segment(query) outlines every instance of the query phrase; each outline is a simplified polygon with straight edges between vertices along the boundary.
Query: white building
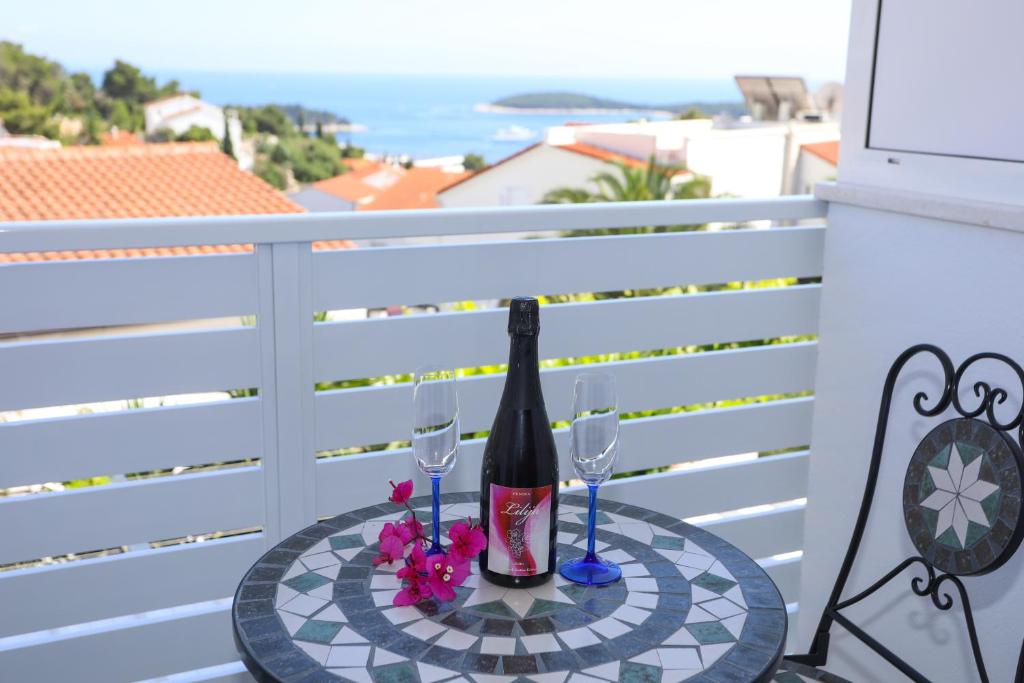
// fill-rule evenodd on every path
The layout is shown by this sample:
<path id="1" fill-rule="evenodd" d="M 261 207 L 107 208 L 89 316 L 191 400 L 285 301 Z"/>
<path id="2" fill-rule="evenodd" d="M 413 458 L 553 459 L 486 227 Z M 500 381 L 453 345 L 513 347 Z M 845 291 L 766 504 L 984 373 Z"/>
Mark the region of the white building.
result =
<path id="1" fill-rule="evenodd" d="M 144 106 L 145 133 L 150 136 L 160 130 L 169 129 L 176 135 L 181 135 L 194 126 L 208 129 L 218 141 L 223 141 L 226 127 L 230 136 L 235 155 L 243 169 L 251 168 L 253 161 L 250 155 L 243 153 L 242 136 L 242 126 L 236 114 L 232 112 L 227 113 L 220 107 L 187 94 L 179 94 L 147 102 Z"/>
<path id="2" fill-rule="evenodd" d="M 548 129 L 544 141 L 521 151 L 439 193 L 442 206 L 453 207 L 528 204 L 537 203 L 548 191 L 560 187 L 594 187 L 590 179 L 616 162 L 643 166 L 652 155 L 660 164 L 685 166 L 692 173 L 711 178 L 711 196 L 767 197 L 802 192 L 806 189 L 796 182 L 801 145 L 839 139 L 839 123 L 828 121 L 794 121 L 778 122 L 722 119 L 712 119 L 559 126 Z"/>

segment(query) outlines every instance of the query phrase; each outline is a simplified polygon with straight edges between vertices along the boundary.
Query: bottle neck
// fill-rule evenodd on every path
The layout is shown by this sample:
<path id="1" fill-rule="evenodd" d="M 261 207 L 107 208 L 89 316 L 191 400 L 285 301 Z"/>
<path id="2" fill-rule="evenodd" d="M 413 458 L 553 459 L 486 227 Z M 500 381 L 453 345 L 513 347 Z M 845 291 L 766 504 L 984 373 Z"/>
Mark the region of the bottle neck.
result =
<path id="1" fill-rule="evenodd" d="M 523 409 L 543 405 L 539 372 L 538 335 L 512 334 L 507 376 L 504 391 L 505 396 L 503 402 L 508 401 L 516 408 Z"/>

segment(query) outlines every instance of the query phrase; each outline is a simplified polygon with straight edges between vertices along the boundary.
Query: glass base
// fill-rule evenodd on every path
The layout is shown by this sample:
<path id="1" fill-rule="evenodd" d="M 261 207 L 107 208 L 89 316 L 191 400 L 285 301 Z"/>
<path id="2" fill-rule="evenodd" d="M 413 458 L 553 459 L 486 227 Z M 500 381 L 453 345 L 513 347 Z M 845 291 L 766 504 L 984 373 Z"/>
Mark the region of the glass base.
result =
<path id="1" fill-rule="evenodd" d="M 618 565 L 613 562 L 596 557 L 592 561 L 585 557 L 579 557 L 562 563 L 559 570 L 561 575 L 566 579 L 575 583 L 585 585 L 603 585 L 615 582 L 621 578 L 622 572 Z"/>

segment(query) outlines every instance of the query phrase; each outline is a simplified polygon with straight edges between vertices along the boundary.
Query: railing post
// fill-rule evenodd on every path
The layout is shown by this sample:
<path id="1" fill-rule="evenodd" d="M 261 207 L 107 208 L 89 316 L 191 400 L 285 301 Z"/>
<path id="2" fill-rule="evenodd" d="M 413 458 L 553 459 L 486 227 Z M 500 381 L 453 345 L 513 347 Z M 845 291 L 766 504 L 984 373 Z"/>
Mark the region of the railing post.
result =
<path id="1" fill-rule="evenodd" d="M 298 530 L 315 522 L 314 398 L 312 344 L 313 320 L 311 282 L 311 242 L 258 244 L 256 253 L 258 266 L 259 308 L 257 322 L 260 338 L 263 463 L 266 507 L 265 533 L 268 548 Z"/>

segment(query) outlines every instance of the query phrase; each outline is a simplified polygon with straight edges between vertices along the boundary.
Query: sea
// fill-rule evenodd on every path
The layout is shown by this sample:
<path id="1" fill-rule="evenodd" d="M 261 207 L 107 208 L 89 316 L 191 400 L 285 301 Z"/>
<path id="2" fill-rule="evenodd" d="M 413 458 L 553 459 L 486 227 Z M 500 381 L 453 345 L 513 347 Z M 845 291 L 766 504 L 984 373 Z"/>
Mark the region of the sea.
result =
<path id="1" fill-rule="evenodd" d="M 358 130 L 337 134 L 340 142 L 348 141 L 373 153 L 424 159 L 472 153 L 481 154 L 489 164 L 541 139 L 545 128 L 570 122 L 615 122 L 658 117 L 640 112 L 590 113 L 573 112 L 536 114 L 481 111 L 479 106 L 506 96 L 540 91 L 568 91 L 623 101 L 654 105 L 696 101 L 711 102 L 738 101 L 743 98 L 732 79 L 723 80 L 526 76 L 382 75 L 183 72 L 155 74 L 161 83 L 175 77 L 185 90 L 198 90 L 205 100 L 221 105 L 300 104 L 308 108 L 327 110 L 358 125 Z"/>

